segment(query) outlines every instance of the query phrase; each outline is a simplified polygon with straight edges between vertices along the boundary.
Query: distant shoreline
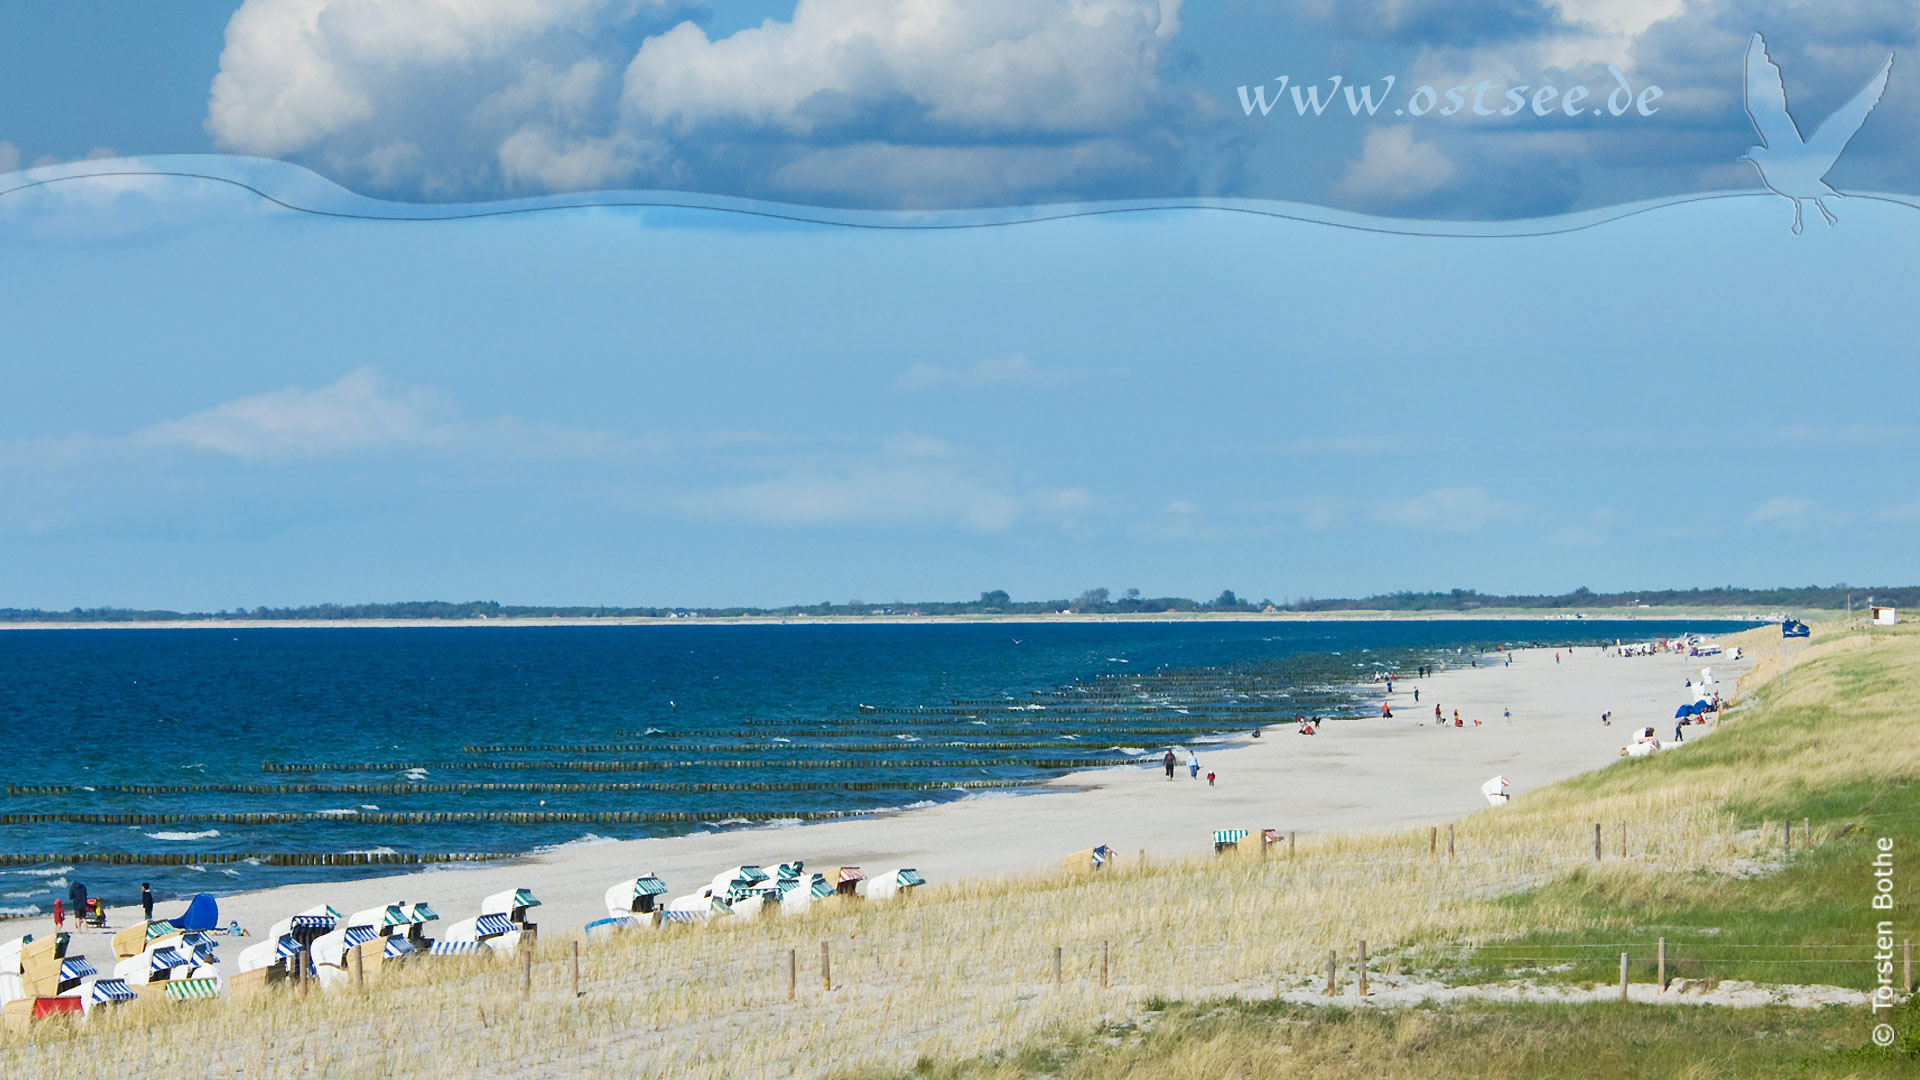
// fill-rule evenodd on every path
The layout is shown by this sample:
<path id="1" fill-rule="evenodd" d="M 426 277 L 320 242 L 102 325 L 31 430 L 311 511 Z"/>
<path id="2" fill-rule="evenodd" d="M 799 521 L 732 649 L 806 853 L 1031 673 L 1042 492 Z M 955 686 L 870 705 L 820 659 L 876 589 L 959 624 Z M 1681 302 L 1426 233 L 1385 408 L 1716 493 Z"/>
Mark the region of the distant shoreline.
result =
<path id="1" fill-rule="evenodd" d="M 552 627 L 809 626 L 935 625 L 946 624 L 1109 624 L 1118 623 L 1416 621 L 1561 622 L 1576 626 L 1587 622 L 1701 620 L 1760 623 L 1751 612 L 1722 609 L 1655 608 L 1595 609 L 1578 614 L 1515 609 L 1472 611 L 1417 611 L 1348 610 L 1316 612 L 1178 612 L 1105 614 L 913 615 L 646 617 L 641 616 L 524 618 L 276 620 L 226 619 L 149 621 L 34 621 L 0 622 L 0 630 L 204 630 Z M 1803 618 L 1820 614 L 1806 611 Z"/>

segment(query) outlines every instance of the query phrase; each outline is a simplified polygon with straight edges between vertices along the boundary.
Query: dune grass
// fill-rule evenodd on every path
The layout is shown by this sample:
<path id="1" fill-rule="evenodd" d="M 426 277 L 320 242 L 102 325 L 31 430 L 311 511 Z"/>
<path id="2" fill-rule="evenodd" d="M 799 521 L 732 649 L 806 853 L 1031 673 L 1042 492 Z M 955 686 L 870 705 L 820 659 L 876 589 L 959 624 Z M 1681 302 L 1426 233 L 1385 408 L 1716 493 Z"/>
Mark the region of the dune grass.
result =
<path id="1" fill-rule="evenodd" d="M 1464 980 L 1526 977 L 1605 981 L 1615 973 L 1503 958 L 1525 946 L 1572 955 L 1660 935 L 1766 946 L 1707 977 L 1865 985 L 1867 966 L 1757 964 L 1809 945 L 1859 947 L 1864 881 L 1854 868 L 1862 838 L 1890 829 L 1910 851 L 1920 762 L 1920 720 L 1900 710 L 1920 689 L 1920 634 L 1835 634 L 1804 652 L 1765 658 L 1742 685 L 1737 708 L 1718 734 L 1686 750 L 1616 765 L 1454 822 L 1455 857 L 1429 855 L 1428 829 L 1302 837 L 1295 857 L 1221 857 L 1143 866 L 1130 853 L 1109 873 L 941 885 L 894 904 L 824 903 L 808 916 L 645 932 L 587 942 L 579 949 L 581 997 L 572 992 L 573 939 L 552 929 L 534 951 L 531 994 L 523 998 L 520 958 L 422 958 L 394 969 L 367 989 L 178 1006 L 143 1005 L 76 1025 L 41 1024 L 25 1036 L 0 1035 L 0 1076 L 333 1076 L 340 1077 L 621 1074 L 662 1077 L 823 1075 L 867 1066 L 896 1072 L 922 1060 L 934 1076 L 1019 1067 L 1018 1056 L 1098 1043 L 1113 1069 L 1085 1076 L 1147 1075 L 1125 1047 L 1159 1038 L 1214 1039 L 1205 1004 L 1164 1012 L 1160 1002 L 1258 1001 L 1317 984 L 1331 948 L 1350 960 L 1355 941 L 1368 939 L 1379 971 L 1444 972 Z M 1270 1004 L 1227 1009 L 1223 1039 L 1253 1041 L 1259 1025 L 1335 1024 L 1293 1052 L 1304 1060 L 1348 1042 L 1379 1075 L 1415 1075 L 1408 1049 L 1453 1033 L 1486 1043 L 1524 1075 L 1560 1034 L 1580 1046 L 1582 1025 L 1606 1011 L 1458 1007 L 1380 1015 L 1300 1012 Z M 1865 1037 L 1859 1014 L 1826 1023 L 1813 1013 L 1640 1010 L 1616 1029 L 1623 1039 L 1772 1038 L 1782 1047 Z M 1814 847 L 1782 858 L 1781 823 L 1814 817 Z M 821 943 L 831 948 L 834 989 L 820 986 Z M 1630 857 L 1617 858 L 1612 829 L 1627 821 Z M 1594 862 L 1593 823 L 1603 823 L 1609 850 Z M 1237 1065 L 1205 1075 L 1282 1075 Z M 796 996 L 788 1000 L 788 955 L 798 958 Z M 1902 879 L 1901 908 L 1913 911 L 1911 879 Z"/>

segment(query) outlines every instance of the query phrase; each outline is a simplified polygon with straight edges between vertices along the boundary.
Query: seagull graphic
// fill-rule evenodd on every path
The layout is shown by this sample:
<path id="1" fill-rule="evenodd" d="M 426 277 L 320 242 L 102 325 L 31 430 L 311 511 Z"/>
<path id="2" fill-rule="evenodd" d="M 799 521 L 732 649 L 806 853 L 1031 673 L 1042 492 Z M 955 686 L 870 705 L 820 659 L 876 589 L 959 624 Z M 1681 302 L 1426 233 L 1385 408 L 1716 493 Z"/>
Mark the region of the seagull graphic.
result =
<path id="1" fill-rule="evenodd" d="M 1893 57 L 1891 53 L 1877 74 L 1856 95 L 1821 124 L 1810 140 L 1804 138 L 1788 110 L 1781 72 L 1768 55 L 1762 34 L 1755 32 L 1751 38 L 1745 60 L 1744 96 L 1747 114 L 1762 142 L 1737 159 L 1754 165 L 1767 189 L 1792 201 L 1795 210 L 1791 232 L 1798 236 L 1803 230 L 1802 201 L 1812 200 L 1830 227 L 1838 221 L 1823 201 L 1826 196 L 1841 197 L 1840 193 L 1822 180 L 1879 101 L 1887 84 Z"/>

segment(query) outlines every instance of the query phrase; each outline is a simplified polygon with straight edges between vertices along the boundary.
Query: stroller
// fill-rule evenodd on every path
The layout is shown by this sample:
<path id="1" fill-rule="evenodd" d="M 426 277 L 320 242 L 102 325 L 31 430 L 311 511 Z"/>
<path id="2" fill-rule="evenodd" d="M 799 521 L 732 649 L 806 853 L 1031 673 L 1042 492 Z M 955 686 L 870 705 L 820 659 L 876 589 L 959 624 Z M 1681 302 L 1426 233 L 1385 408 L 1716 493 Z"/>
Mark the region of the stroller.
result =
<path id="1" fill-rule="evenodd" d="M 84 911 L 77 915 L 77 922 L 82 925 L 94 928 L 105 928 L 107 924 L 106 915 L 106 910 L 99 897 L 91 896 L 87 898 Z"/>

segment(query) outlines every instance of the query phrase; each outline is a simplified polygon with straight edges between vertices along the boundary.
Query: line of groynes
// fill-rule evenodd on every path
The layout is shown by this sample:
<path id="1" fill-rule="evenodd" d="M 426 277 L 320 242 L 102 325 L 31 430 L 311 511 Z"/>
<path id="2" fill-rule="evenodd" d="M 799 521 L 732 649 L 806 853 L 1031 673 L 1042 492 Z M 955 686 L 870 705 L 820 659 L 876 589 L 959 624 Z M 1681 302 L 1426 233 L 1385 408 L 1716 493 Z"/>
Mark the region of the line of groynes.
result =
<path id="1" fill-rule="evenodd" d="M 535 753 L 643 753 L 657 751 L 688 752 L 722 752 L 746 749 L 764 751 L 776 748 L 761 744 L 744 747 L 738 744 L 688 743 L 647 744 L 610 743 L 606 744 L 517 744 L 465 745 L 462 752 L 470 754 Z M 906 747 L 987 751 L 1024 751 L 1050 749 L 1081 749 L 1062 745 L 1061 740 L 1004 742 L 934 741 L 918 739 L 912 741 L 898 740 L 881 743 L 852 743 L 827 746 L 793 745 L 790 749 L 800 752 L 830 752 L 873 753 L 896 752 Z"/>
<path id="2" fill-rule="evenodd" d="M 151 826 L 197 824 L 260 825 L 331 823 L 390 825 L 485 824 L 621 824 L 743 821 L 832 820 L 880 812 L 876 810 L 643 812 L 639 811 L 581 812 L 565 811 L 466 811 L 404 812 L 386 811 L 134 813 L 30 813 L 0 814 L 0 825 L 28 825 L 57 824 Z"/>
<path id="3" fill-rule="evenodd" d="M 464 852 L 437 853 L 353 852 L 323 853 L 112 853 L 92 851 L 58 853 L 0 854 L 0 866 L 27 866 L 88 863 L 112 865 L 189 866 L 247 863 L 275 866 L 338 866 L 417 865 L 492 861 L 519 858 L 517 854 Z"/>
<path id="4" fill-rule="evenodd" d="M 927 759 L 799 760 L 795 761 L 762 759 L 654 761 L 535 761 L 467 760 L 432 763 L 404 762 L 376 762 L 262 763 L 263 773 L 311 773 L 337 771 L 368 772 L 457 771 L 491 770 L 496 771 L 642 772 L 689 768 L 744 769 L 774 768 L 779 769 L 970 768 L 1019 767 L 1054 770 L 1100 769 L 1122 763 L 1112 759 L 1001 758 L 941 760 Z"/>
<path id="5" fill-rule="evenodd" d="M 264 795 L 462 794 L 487 792 L 541 794 L 787 792 L 812 791 L 847 791 L 852 792 L 997 789 L 1035 786 L 1043 781 L 990 779 L 943 781 L 855 781 L 729 782 L 585 782 L 419 783 L 415 782 L 238 784 L 99 785 L 95 786 L 7 784 L 8 796 L 122 795 L 237 794 Z"/>

